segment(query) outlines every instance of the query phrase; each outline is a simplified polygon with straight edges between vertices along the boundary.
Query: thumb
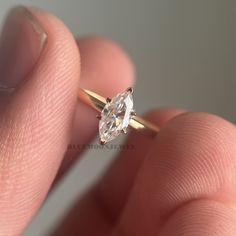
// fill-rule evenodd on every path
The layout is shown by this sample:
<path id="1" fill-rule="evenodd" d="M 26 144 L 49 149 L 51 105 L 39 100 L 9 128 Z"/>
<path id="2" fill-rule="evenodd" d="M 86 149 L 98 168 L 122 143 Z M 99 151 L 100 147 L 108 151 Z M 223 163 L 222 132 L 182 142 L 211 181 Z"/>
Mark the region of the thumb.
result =
<path id="1" fill-rule="evenodd" d="M 3 31 L 0 46 L 0 86 L 3 91 L 8 91 L 8 98 L 0 112 L 0 235 L 19 235 L 39 207 L 51 184 L 66 150 L 70 135 L 71 124 L 76 103 L 79 73 L 79 53 L 73 37 L 62 23 L 56 17 L 37 9 L 28 9 L 24 7 L 19 7 L 12 10 L 7 18 Z"/>

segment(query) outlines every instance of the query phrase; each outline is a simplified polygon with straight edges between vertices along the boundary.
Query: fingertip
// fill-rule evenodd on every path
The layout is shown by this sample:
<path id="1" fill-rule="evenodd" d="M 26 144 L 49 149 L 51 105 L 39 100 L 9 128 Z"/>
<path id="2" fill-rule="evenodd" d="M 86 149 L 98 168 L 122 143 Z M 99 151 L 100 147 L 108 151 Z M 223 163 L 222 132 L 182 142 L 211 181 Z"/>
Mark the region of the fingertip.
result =
<path id="1" fill-rule="evenodd" d="M 160 131 L 155 140 L 141 167 L 137 176 L 123 214 L 121 223 L 129 235 L 142 235 L 146 232 L 155 232 L 172 212 L 191 201 L 208 198 L 223 203 L 231 208 L 235 207 L 235 198 L 236 162 L 235 158 L 236 152 L 236 135 L 235 126 L 221 118 L 213 115 L 202 113 L 183 113 L 170 120 Z M 138 227 L 133 227 L 133 225 L 138 225 Z"/>
<path id="2" fill-rule="evenodd" d="M 160 175 L 165 176 L 166 180 L 170 178 L 173 185 L 178 183 L 182 186 L 181 190 L 175 187 L 171 191 L 177 195 L 171 195 L 177 199 L 184 198 L 188 199 L 196 195 L 200 197 L 205 194 L 214 194 L 217 199 L 227 199 L 228 202 L 232 202 L 236 193 L 234 188 L 235 184 L 235 160 L 236 148 L 235 144 L 236 140 L 236 130 L 234 125 L 220 117 L 208 113 L 188 112 L 175 117 L 160 131 L 156 141 L 158 149 L 154 150 L 151 160 L 159 163 L 161 171 Z M 155 161 L 154 157 L 156 152 L 161 158 Z"/>
<path id="3" fill-rule="evenodd" d="M 108 39 L 100 37 L 94 37 L 85 37 L 78 40 L 78 44 L 80 49 L 81 57 L 82 76 L 81 83 L 81 87 L 87 88 L 100 94 L 104 96 L 111 97 L 133 85 L 134 83 L 134 66 L 131 60 L 125 51 L 119 46 L 114 42 Z"/>
<path id="4" fill-rule="evenodd" d="M 185 111 L 187 110 L 180 108 L 158 108 L 160 109 L 155 109 L 147 112 L 145 116 L 149 121 L 153 122 L 159 126 L 161 127 L 165 125 L 168 122 L 177 116 L 182 114 L 187 112 Z"/>
<path id="5" fill-rule="evenodd" d="M 0 128 L 0 144 L 3 148 L 0 149 L 0 156 L 5 158 L 0 159 L 1 178 L 1 197 L 0 206 L 3 210 L 0 215 L 1 232 L 12 232 L 9 234 L 19 235 L 35 213 L 45 197 L 49 189 L 59 167 L 67 147 L 70 136 L 72 121 L 76 105 L 80 71 L 79 57 L 78 48 L 72 35 L 62 22 L 56 17 L 48 13 L 38 9 L 37 10 L 30 8 L 31 12 L 43 28 L 47 35 L 47 42 L 44 46 L 44 48 L 32 70 L 28 71 L 26 78 L 12 95 L 7 107 L 1 117 Z M 14 209 L 11 207 L 14 202 Z"/>
<path id="6" fill-rule="evenodd" d="M 39 58 L 31 71 L 27 75 L 23 84 L 19 88 L 14 95 L 10 108 L 12 110 L 21 111 L 22 116 L 31 116 L 32 121 L 31 125 L 38 126 L 55 127 L 65 127 L 57 130 L 68 133 L 75 109 L 77 98 L 77 94 L 79 86 L 80 70 L 80 55 L 75 41 L 72 34 L 60 19 L 53 15 L 39 8 L 33 7 L 27 7 L 28 10 L 39 23 L 41 27 L 47 36 L 46 42 Z M 33 111 L 23 115 L 23 112 L 29 108 Z M 68 135 L 64 136 L 59 136 L 64 139 L 69 137 Z M 36 26 L 35 31 L 40 30 Z M 39 113 L 41 117 L 37 117 Z"/>
<path id="7" fill-rule="evenodd" d="M 214 201 L 209 199 L 203 199 L 201 200 L 193 201 L 186 204 L 173 211 L 171 215 L 167 219 L 162 228 L 159 236 L 171 236 L 175 235 L 190 236 L 206 236 L 204 235 L 213 236 L 232 236 L 236 235 L 236 225 L 235 227 L 236 216 L 235 211 L 219 202 Z"/>

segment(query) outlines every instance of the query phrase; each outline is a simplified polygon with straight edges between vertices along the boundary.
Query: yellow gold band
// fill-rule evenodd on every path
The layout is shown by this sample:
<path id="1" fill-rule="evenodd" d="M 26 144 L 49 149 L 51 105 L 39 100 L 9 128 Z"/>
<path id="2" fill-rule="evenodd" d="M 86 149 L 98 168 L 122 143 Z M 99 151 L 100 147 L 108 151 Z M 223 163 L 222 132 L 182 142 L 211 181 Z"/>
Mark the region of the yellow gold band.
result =
<path id="1" fill-rule="evenodd" d="M 101 112 L 107 103 L 107 99 L 89 90 L 85 89 L 79 89 L 79 93 L 78 95 L 80 100 L 82 101 L 91 107 L 100 112 Z M 129 126 L 137 130 L 147 131 L 154 135 L 154 136 L 159 132 L 160 128 L 154 124 L 142 118 L 135 114 L 130 120 Z"/>

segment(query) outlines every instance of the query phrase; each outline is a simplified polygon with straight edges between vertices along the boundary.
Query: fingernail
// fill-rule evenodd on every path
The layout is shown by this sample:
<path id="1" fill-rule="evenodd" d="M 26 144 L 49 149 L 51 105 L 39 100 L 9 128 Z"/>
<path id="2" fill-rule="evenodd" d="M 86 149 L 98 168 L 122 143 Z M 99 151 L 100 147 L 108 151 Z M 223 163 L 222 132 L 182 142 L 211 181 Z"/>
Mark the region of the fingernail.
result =
<path id="1" fill-rule="evenodd" d="M 12 9 L 9 13 L 6 19 L 2 32 L 0 39 L 0 89 L 13 89 L 17 87 L 21 82 L 25 80 L 27 76 L 33 69 L 38 60 L 47 40 L 47 35 L 43 29 L 39 22 L 33 14 L 25 7 L 20 6 Z"/>

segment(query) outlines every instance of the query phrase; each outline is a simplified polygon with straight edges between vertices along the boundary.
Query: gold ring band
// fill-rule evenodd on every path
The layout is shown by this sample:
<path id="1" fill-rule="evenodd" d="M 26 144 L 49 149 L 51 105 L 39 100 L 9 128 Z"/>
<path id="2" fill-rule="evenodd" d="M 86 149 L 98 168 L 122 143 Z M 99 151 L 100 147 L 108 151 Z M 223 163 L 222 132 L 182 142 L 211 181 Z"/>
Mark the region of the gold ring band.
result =
<path id="1" fill-rule="evenodd" d="M 108 102 L 112 100 L 109 98 L 104 98 L 103 96 L 99 95 L 96 93 L 86 89 L 79 89 L 79 94 L 78 92 L 79 99 L 97 111 L 101 113 L 105 107 Z M 160 128 L 154 124 L 146 120 L 134 113 L 132 117 L 130 118 L 129 122 L 129 126 L 137 130 L 142 131 L 148 132 L 152 135 L 154 136 L 159 132 Z M 130 89 L 129 87 L 128 91 Z"/>

